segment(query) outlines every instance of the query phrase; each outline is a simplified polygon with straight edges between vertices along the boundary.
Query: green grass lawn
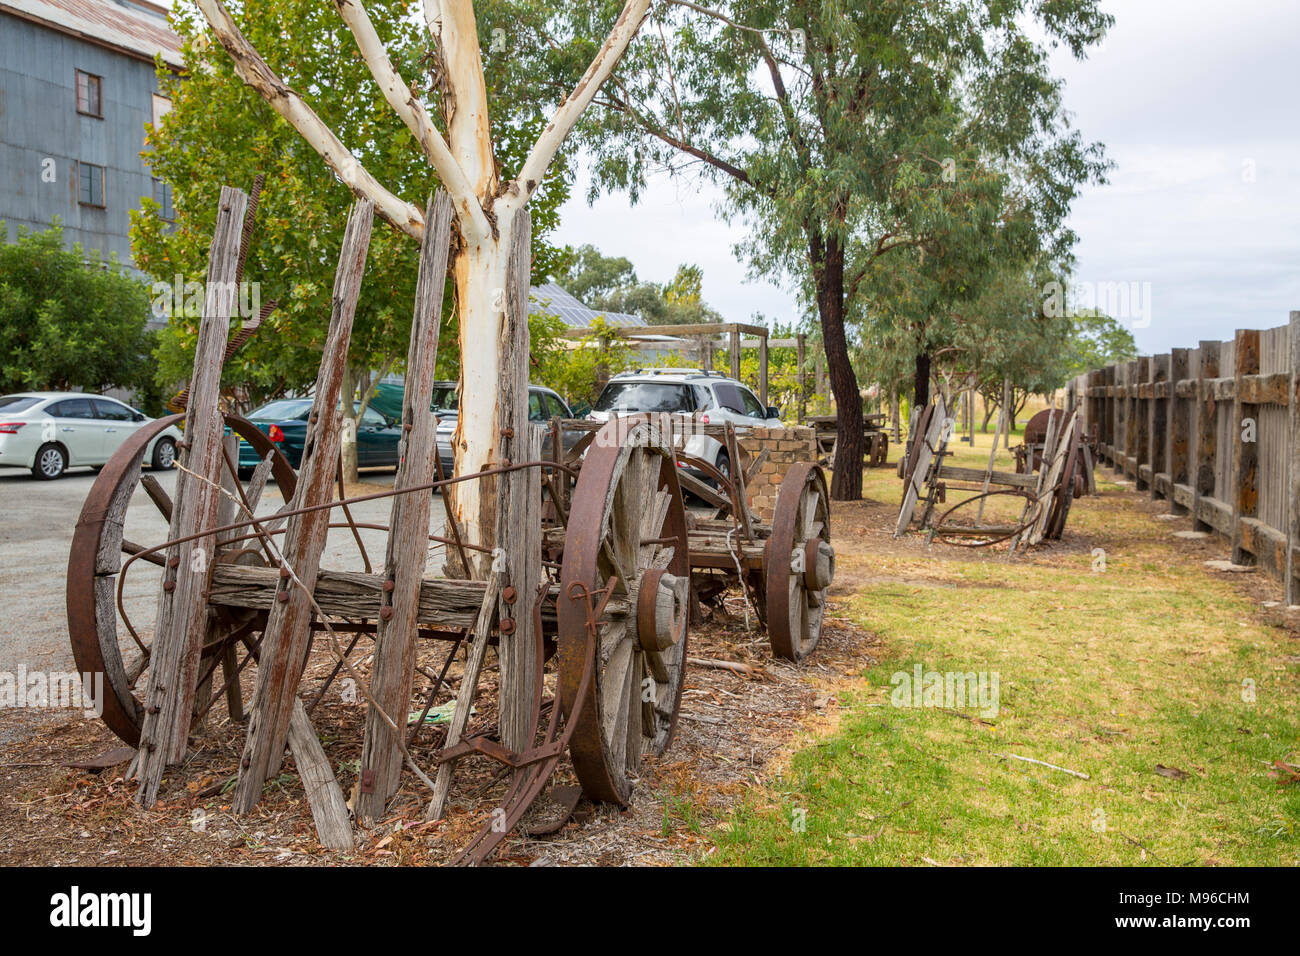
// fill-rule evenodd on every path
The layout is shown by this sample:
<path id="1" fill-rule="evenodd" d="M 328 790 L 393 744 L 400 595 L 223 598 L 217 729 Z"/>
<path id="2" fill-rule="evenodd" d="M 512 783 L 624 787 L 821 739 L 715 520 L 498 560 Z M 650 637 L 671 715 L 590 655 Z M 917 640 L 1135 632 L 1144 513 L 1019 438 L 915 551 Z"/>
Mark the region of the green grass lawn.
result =
<path id="1" fill-rule="evenodd" d="M 1279 785 L 1273 762 L 1300 763 L 1300 640 L 1259 620 L 1258 603 L 1178 549 L 1169 525 L 1139 511 L 1106 476 L 1098 473 L 1102 498 L 1076 502 L 1063 545 L 1015 559 L 945 547 L 873 556 L 870 542 L 841 548 L 841 569 L 869 578 L 853 595 L 840 594 L 837 611 L 882 637 L 886 655 L 839 694 L 840 719 L 831 736 L 809 740 L 765 793 L 758 792 L 711 834 L 717 847 L 703 859 L 707 864 L 929 864 L 1184 865 L 1300 863 L 1300 784 Z M 925 671 L 998 674 L 997 716 L 973 706 L 894 706 L 894 674 L 912 674 L 917 664 Z M 901 484 L 892 470 L 868 471 L 866 496 L 897 503 Z M 975 449 L 954 442 L 956 464 L 983 467 L 991 438 L 978 434 Z M 1042 761 L 1087 777 L 1011 758 L 1010 754 Z M 997 468 L 1011 470 L 1010 456 L 1002 452 Z M 1093 548 L 1105 551 L 1103 571 Z"/>

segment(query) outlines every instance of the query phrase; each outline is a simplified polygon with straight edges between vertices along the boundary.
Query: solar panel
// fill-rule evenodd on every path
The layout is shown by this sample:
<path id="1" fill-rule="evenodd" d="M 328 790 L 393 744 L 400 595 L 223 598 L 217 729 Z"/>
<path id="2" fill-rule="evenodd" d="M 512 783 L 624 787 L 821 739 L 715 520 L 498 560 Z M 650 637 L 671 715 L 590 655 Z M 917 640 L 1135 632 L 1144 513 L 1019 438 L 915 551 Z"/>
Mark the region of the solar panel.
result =
<path id="1" fill-rule="evenodd" d="M 630 314 L 591 310 L 556 283 L 545 283 L 530 290 L 530 313 L 556 315 L 571 328 L 582 329 L 591 327 L 597 319 L 602 319 L 609 325 L 618 327 L 643 326 L 647 324 L 641 317 Z"/>

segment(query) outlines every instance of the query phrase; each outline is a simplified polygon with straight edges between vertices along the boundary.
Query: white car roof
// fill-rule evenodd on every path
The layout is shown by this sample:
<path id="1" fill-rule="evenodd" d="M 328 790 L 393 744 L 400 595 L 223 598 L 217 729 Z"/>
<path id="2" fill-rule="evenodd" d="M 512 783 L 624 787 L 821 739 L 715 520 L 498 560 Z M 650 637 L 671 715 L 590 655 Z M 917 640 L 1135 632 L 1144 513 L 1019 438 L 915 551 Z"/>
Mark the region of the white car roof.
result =
<path id="1" fill-rule="evenodd" d="M 619 373 L 611 377 L 610 382 L 665 382 L 675 384 L 698 384 L 719 383 L 743 385 L 743 383 L 717 372 L 706 372 L 699 370 L 665 368 L 667 369 L 644 369 Z"/>
<path id="2" fill-rule="evenodd" d="M 90 393 L 72 392 L 38 391 L 26 391 L 8 394 L 0 397 L 11 398 L 19 397 L 24 398 L 38 398 L 44 400 L 58 398 L 107 398 L 109 397 Z M 108 399 L 115 401 L 117 399 Z"/>

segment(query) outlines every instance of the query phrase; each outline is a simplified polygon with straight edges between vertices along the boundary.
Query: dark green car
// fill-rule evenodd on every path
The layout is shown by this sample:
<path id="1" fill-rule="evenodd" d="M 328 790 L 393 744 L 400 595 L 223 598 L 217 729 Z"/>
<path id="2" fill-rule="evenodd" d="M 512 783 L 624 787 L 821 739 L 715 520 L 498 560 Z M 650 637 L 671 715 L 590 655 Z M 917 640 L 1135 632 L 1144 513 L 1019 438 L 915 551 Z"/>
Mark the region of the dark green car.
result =
<path id="1" fill-rule="evenodd" d="M 245 416 L 272 440 L 296 470 L 300 465 L 308 421 L 313 402 L 310 398 L 282 399 L 269 402 Z M 396 467 L 400 459 L 399 445 L 402 432 L 399 423 L 372 408 L 367 408 L 356 428 L 358 467 Z M 252 446 L 241 440 L 239 450 L 239 471 L 242 478 L 247 478 L 260 461 Z"/>

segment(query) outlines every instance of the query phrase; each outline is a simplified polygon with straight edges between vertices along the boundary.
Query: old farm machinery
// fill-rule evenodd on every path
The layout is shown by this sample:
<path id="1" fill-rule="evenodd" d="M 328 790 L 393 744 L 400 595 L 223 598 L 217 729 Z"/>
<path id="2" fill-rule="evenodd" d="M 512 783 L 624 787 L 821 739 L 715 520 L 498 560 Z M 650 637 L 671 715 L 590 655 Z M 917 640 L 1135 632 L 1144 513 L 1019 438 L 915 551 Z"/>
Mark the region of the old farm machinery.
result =
<path id="1" fill-rule="evenodd" d="M 706 507 L 705 513 L 693 508 L 686 513 L 691 573 L 689 599 L 692 611 L 698 611 L 697 602 L 718 606 L 726 592 L 737 586 L 767 632 L 773 655 L 798 663 L 813 650 L 821 636 L 827 590 L 834 578 L 835 554 L 830 539 L 829 493 L 821 467 L 806 462 L 793 465 L 783 476 L 770 523 L 762 521 L 751 511 L 747 489 L 768 455 L 763 450 L 752 456 L 739 441 L 739 431 L 732 423 L 710 424 L 699 416 L 672 414 L 619 417 L 617 427 L 624 430 L 638 422 L 652 422 L 674 447 L 681 488 Z M 552 422 L 556 435 L 550 446 L 559 450 L 558 431 L 567 428 L 589 432 L 556 460 L 565 467 L 556 474 L 562 486 L 572 472 L 583 468 L 589 444 L 604 432 L 599 423 L 588 421 Z M 724 473 L 713 463 L 683 451 L 688 436 L 709 435 L 722 443 L 733 466 Z M 555 540 L 561 530 L 551 529 L 548 540 Z"/>
<path id="2" fill-rule="evenodd" d="M 1045 432 L 1037 444 L 1027 444 L 1028 452 L 1018 448 L 1018 461 L 1033 454 L 1037 467 L 1010 473 L 993 470 L 996 450 L 1004 422 L 1000 422 L 986 469 L 970 468 L 946 464 L 954 422 L 948 416 L 941 396 L 917 416 L 909 453 L 903 465 L 904 491 L 895 533 L 896 537 L 915 527 L 927 533 L 928 539 L 965 547 L 984 547 L 1009 542 L 1010 552 L 1062 537 L 1074 497 L 1092 492 L 1091 457 L 1078 414 L 1065 418 L 1063 412 L 1046 418 Z M 971 493 L 941 511 L 950 490 Z M 985 520 L 986 509 L 992 505 L 995 516 Z"/>
<path id="3" fill-rule="evenodd" d="M 247 245 L 252 213 L 243 192 L 222 190 L 195 363 L 183 413 L 152 422 L 121 447 L 97 478 L 81 512 L 69 561 L 67 601 L 71 645 L 80 671 L 105 674 L 103 721 L 137 752 L 128 774 L 144 807 L 157 801 L 165 768 L 182 762 L 209 723 L 240 727 L 243 741 L 231 802 L 234 812 L 250 812 L 291 752 L 323 845 L 344 851 L 355 846 L 349 811 L 365 822 L 381 820 L 405 767 L 427 788 L 426 819 L 438 819 L 448 808 L 457 761 L 473 756 L 497 764 L 499 785 L 473 806 L 482 823 L 456 859 L 480 863 L 521 820 L 567 755 L 583 792 L 593 800 L 627 803 L 642 755 L 662 753 L 673 740 L 682 696 L 693 578 L 727 574 L 750 590 L 779 654 L 797 661 L 816 645 L 834 565 L 825 481 L 816 466 L 794 467 L 784 481 L 771 526 L 755 522 L 744 499 L 744 473 L 714 489 L 680 472 L 672 428 L 648 418 L 617 419 L 593 429 L 579 457 L 542 457 L 543 431 L 526 417 L 529 230 L 519 230 L 512 251 L 502 338 L 514 344 L 502 368 L 501 459 L 485 471 L 449 478 L 441 475 L 435 446 L 436 418 L 419 396 L 431 394 L 452 212 L 445 194 L 429 203 L 407 367 L 403 457 L 392 490 L 344 498 L 339 459 L 342 372 L 374 214 L 368 201 L 355 205 L 344 236 L 330 319 L 301 465 L 295 470 L 262 431 L 218 407 L 218 388 L 229 335 L 232 281 Z M 331 685 L 348 683 L 366 706 L 364 740 L 349 803 L 311 721 Z M 472 543 L 444 492 L 467 481 L 484 482 L 496 504 L 492 544 Z M 185 437 L 173 494 L 140 467 L 142 450 L 157 431 L 185 417 Z M 365 570 L 323 568 L 331 529 L 352 537 Z M 703 519 L 685 508 L 682 485 L 693 482 L 717 510 Z M 385 498 L 392 508 L 387 523 L 355 520 L 354 508 Z M 252 444 L 262 462 L 245 482 L 238 477 L 238 440 Z M 278 509 L 257 508 L 271 478 L 283 503 Z M 441 666 L 418 667 L 418 651 L 439 646 Z M 434 707 L 448 714 L 440 737 L 424 722 Z M 442 527 L 436 527 L 432 491 L 444 491 Z M 413 697 L 417 669 L 432 685 Z M 447 557 L 440 576 L 428 562 L 439 551 Z M 357 645 L 372 649 L 362 668 Z"/>

